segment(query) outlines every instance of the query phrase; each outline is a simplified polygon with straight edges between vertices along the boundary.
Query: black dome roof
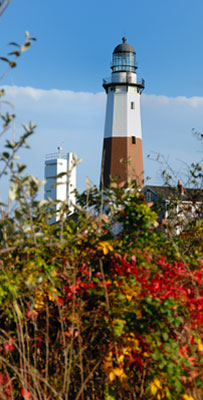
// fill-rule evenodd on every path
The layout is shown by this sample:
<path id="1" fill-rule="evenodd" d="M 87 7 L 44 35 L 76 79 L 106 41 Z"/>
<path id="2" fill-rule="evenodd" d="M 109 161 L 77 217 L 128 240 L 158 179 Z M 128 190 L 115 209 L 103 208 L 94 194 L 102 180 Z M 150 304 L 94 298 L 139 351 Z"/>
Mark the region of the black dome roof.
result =
<path id="1" fill-rule="evenodd" d="M 114 49 L 113 54 L 118 53 L 125 52 L 129 52 L 136 53 L 134 49 L 131 45 L 127 44 L 126 41 L 127 40 L 126 37 L 124 37 L 122 38 L 123 42 L 123 43 L 120 44 Z"/>

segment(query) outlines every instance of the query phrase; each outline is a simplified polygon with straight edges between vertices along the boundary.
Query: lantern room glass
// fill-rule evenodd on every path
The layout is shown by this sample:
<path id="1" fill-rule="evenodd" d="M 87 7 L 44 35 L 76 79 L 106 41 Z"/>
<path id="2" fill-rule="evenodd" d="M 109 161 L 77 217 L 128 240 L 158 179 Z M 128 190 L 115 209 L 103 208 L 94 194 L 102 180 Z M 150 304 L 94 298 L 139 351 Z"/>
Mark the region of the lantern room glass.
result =
<path id="1" fill-rule="evenodd" d="M 129 52 L 123 52 L 119 53 L 114 53 L 113 56 L 112 71 L 115 72 L 127 71 L 136 72 L 136 57 L 135 53 Z"/>

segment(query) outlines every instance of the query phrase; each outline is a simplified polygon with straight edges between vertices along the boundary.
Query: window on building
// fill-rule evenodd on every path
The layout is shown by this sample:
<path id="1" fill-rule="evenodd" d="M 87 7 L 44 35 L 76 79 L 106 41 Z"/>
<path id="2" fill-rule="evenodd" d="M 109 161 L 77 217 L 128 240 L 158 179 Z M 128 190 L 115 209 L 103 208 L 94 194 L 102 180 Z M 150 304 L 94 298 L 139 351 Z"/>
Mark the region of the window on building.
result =
<path id="1" fill-rule="evenodd" d="M 136 137 L 134 136 L 132 136 L 132 144 L 136 144 Z"/>
<path id="2" fill-rule="evenodd" d="M 131 110 L 135 109 L 134 108 L 134 102 L 131 102 Z"/>

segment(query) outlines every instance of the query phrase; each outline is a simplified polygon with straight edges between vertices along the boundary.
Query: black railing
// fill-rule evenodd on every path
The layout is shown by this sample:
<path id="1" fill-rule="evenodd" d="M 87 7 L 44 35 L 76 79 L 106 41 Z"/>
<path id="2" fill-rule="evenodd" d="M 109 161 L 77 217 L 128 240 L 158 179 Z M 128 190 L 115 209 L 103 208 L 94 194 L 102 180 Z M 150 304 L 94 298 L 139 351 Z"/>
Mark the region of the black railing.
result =
<path id="1" fill-rule="evenodd" d="M 145 85 L 145 80 L 142 78 L 137 78 L 137 82 L 133 82 L 131 76 L 128 76 L 126 73 L 126 76 L 122 78 L 118 81 L 112 81 L 112 78 L 110 77 L 103 79 L 103 85 L 110 85 L 111 83 L 115 85 L 116 84 L 122 83 L 122 84 L 126 83 L 130 83 L 135 85 L 136 86 L 143 87 L 144 89 Z"/>

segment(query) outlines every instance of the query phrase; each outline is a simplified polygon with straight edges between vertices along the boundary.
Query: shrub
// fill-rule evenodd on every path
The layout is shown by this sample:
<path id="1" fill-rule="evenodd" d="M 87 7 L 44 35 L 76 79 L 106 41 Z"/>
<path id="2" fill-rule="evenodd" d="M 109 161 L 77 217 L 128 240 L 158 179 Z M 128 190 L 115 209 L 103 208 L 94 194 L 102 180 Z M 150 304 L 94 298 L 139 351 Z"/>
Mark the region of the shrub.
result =
<path id="1" fill-rule="evenodd" d="M 203 262 L 201 258 L 201 225 L 194 227 L 197 238 L 195 249 L 186 247 L 190 232 L 171 238 L 157 228 L 157 216 L 147 205 L 141 192 L 133 188 L 116 188 L 101 192 L 93 188 L 79 197 L 76 213 L 64 222 L 64 217 L 55 225 L 48 225 L 49 205 L 37 202 L 34 198 L 27 200 L 30 210 L 23 207 L 21 196 L 16 197 L 16 216 L 1 218 L 0 306 L 1 326 L 0 337 L 1 343 L 0 364 L 2 384 L 2 398 L 53 399 L 162 399 L 201 399 L 203 350 L 202 334 L 203 310 Z M 25 180 L 28 196 L 28 186 Z"/>

